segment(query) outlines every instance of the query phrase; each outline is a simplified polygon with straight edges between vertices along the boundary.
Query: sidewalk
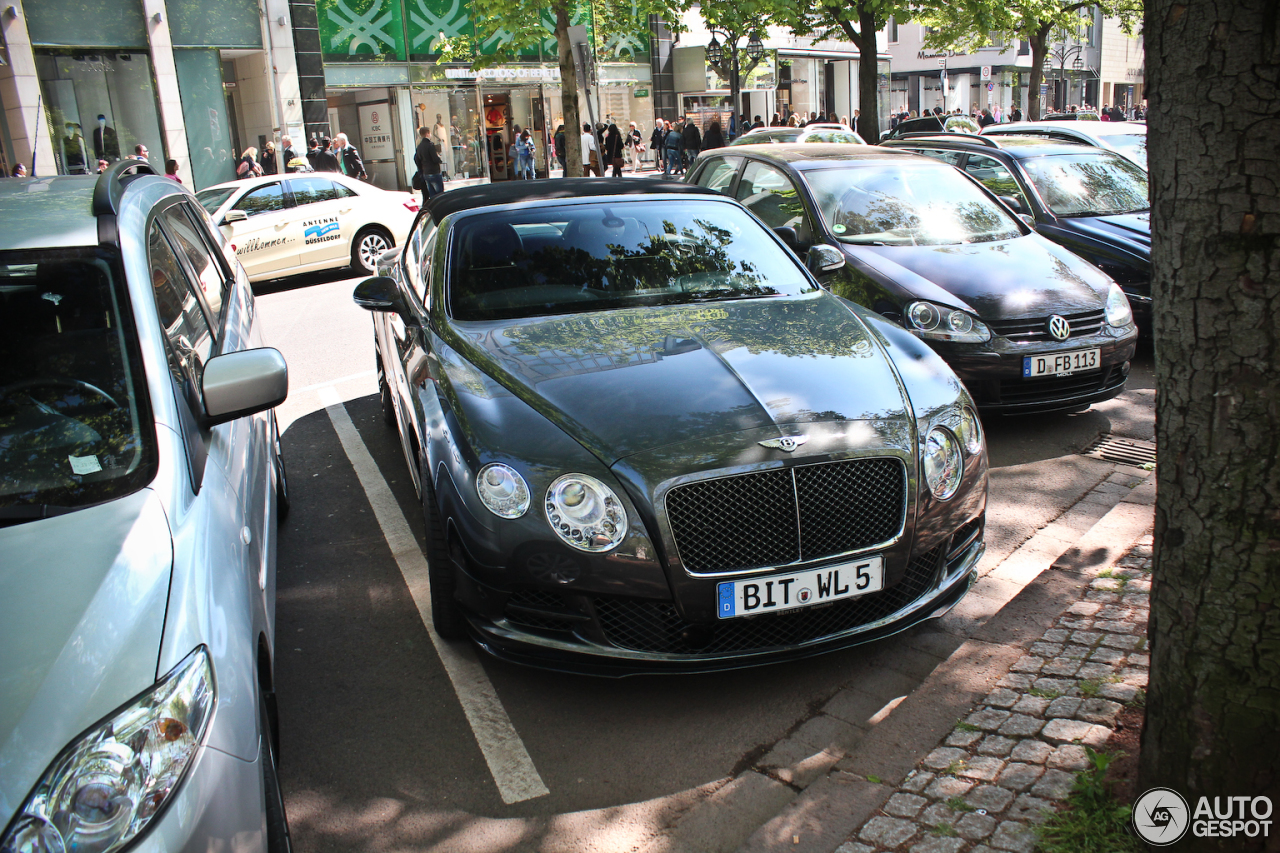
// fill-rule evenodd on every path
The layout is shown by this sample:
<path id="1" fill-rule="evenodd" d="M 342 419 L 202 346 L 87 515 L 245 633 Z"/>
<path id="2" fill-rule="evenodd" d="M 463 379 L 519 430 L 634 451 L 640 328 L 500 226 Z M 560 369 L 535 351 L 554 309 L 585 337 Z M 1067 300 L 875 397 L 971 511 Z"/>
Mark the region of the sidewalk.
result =
<path id="1" fill-rule="evenodd" d="M 1123 703 L 1140 701 L 1148 664 L 1145 641 L 1155 486 L 1151 472 L 1119 467 L 1066 512 L 985 573 L 935 633 L 923 633 L 908 641 L 919 649 L 931 643 L 941 662 L 911 691 L 882 706 L 885 685 L 853 684 L 834 696 L 808 720 L 716 792 L 674 818 L 663 833 L 640 848 L 642 853 L 761 853 L 784 850 L 808 853 L 1030 853 L 1043 812 L 1068 795 L 1076 772 L 1086 766 L 1084 746 L 1103 747 Z M 902 674 L 884 670 L 886 683 Z"/>

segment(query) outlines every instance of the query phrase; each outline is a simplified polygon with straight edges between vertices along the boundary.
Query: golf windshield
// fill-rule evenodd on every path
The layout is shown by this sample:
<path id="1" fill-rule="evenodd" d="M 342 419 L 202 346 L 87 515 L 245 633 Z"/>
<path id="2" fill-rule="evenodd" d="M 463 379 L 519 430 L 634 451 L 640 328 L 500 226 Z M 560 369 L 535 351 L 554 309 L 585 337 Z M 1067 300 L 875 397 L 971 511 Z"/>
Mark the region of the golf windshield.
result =
<path id="1" fill-rule="evenodd" d="M 815 288 L 796 261 L 754 217 L 734 204 L 713 200 L 641 199 L 538 207 L 466 217 L 453 228 L 449 289 L 450 314 L 457 320 L 489 320 L 588 312 L 650 304 L 672 304 L 795 295 Z"/>
<path id="2" fill-rule="evenodd" d="M 955 168 L 924 162 L 910 165 L 884 164 L 805 170 L 804 177 L 831 233 L 840 241 L 855 244 L 909 246 L 937 246 L 1005 240 L 1023 235 L 1014 217 Z"/>

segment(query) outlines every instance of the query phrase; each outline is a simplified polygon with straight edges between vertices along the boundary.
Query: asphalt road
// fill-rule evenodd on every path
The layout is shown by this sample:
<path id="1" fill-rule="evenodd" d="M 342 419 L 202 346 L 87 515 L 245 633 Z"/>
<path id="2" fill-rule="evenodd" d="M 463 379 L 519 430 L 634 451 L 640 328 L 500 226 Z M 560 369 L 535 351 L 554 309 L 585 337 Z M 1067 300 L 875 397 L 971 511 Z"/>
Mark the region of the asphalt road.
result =
<path id="1" fill-rule="evenodd" d="M 845 685 L 864 684 L 871 705 L 903 696 L 964 639 L 933 624 L 869 645 L 811 660 L 723 674 L 608 680 L 544 672 L 484 658 L 465 642 L 438 648 L 423 623 L 405 572 L 419 557 L 423 522 L 396 436 L 381 420 L 374 375 L 371 324 L 349 297 L 356 280 L 329 274 L 258 286 L 258 304 L 270 343 L 282 350 L 291 366 L 291 397 L 279 410 L 294 506 L 280 539 L 276 670 L 281 719 L 282 783 L 298 853 L 413 849 L 487 851 L 536 849 L 534 839 L 563 823 L 593 821 L 592 837 L 613 832 L 631 840 L 662 823 L 661 810 L 698 798 L 752 763 Z M 1125 395 L 1082 414 L 991 420 L 986 425 L 992 465 L 986 567 L 993 566 L 1114 470 L 1114 465 L 1077 455 L 1102 432 L 1152 441 L 1154 391 L 1150 350 L 1141 353 Z M 463 710 L 469 696 L 486 684 L 545 793 L 514 800 L 499 788 L 502 761 L 480 749 L 485 736 Z M 373 464 L 362 472 L 353 462 L 363 447 Z M 394 525 L 407 526 L 413 537 L 397 540 Z M 476 675 L 459 685 L 458 671 Z"/>

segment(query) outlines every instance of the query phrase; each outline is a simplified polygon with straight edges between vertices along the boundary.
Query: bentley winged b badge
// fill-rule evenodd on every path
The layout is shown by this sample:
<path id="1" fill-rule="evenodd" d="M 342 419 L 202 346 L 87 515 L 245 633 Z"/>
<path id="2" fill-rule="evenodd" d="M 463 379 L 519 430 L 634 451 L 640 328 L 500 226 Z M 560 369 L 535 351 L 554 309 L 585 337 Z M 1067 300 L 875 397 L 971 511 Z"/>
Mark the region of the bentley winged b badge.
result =
<path id="1" fill-rule="evenodd" d="M 768 448 L 781 450 L 787 452 L 792 452 L 798 447 L 806 443 L 808 439 L 808 435 L 795 435 L 793 436 L 785 436 L 778 438 L 757 442 L 762 446 Z"/>

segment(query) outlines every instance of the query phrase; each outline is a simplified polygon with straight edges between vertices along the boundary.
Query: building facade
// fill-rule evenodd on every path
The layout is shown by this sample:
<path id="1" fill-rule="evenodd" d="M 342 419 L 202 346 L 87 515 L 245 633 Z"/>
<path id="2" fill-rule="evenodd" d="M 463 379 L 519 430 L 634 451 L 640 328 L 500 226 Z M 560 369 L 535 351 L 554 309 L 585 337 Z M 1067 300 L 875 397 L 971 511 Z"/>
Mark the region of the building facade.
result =
<path id="1" fill-rule="evenodd" d="M 36 175 L 95 173 L 100 163 L 135 155 L 141 145 L 151 166 L 163 174 L 167 160 L 175 160 L 182 180 L 197 189 L 234 177 L 236 158 L 248 147 L 260 148 L 288 133 L 303 136 L 303 117 L 288 0 L 213 0 L 167 3 L 163 0 L 15 0 L 0 14 L 7 64 L 0 66 L 0 100 L 4 104 L 0 132 L 6 169 L 21 161 Z"/>

